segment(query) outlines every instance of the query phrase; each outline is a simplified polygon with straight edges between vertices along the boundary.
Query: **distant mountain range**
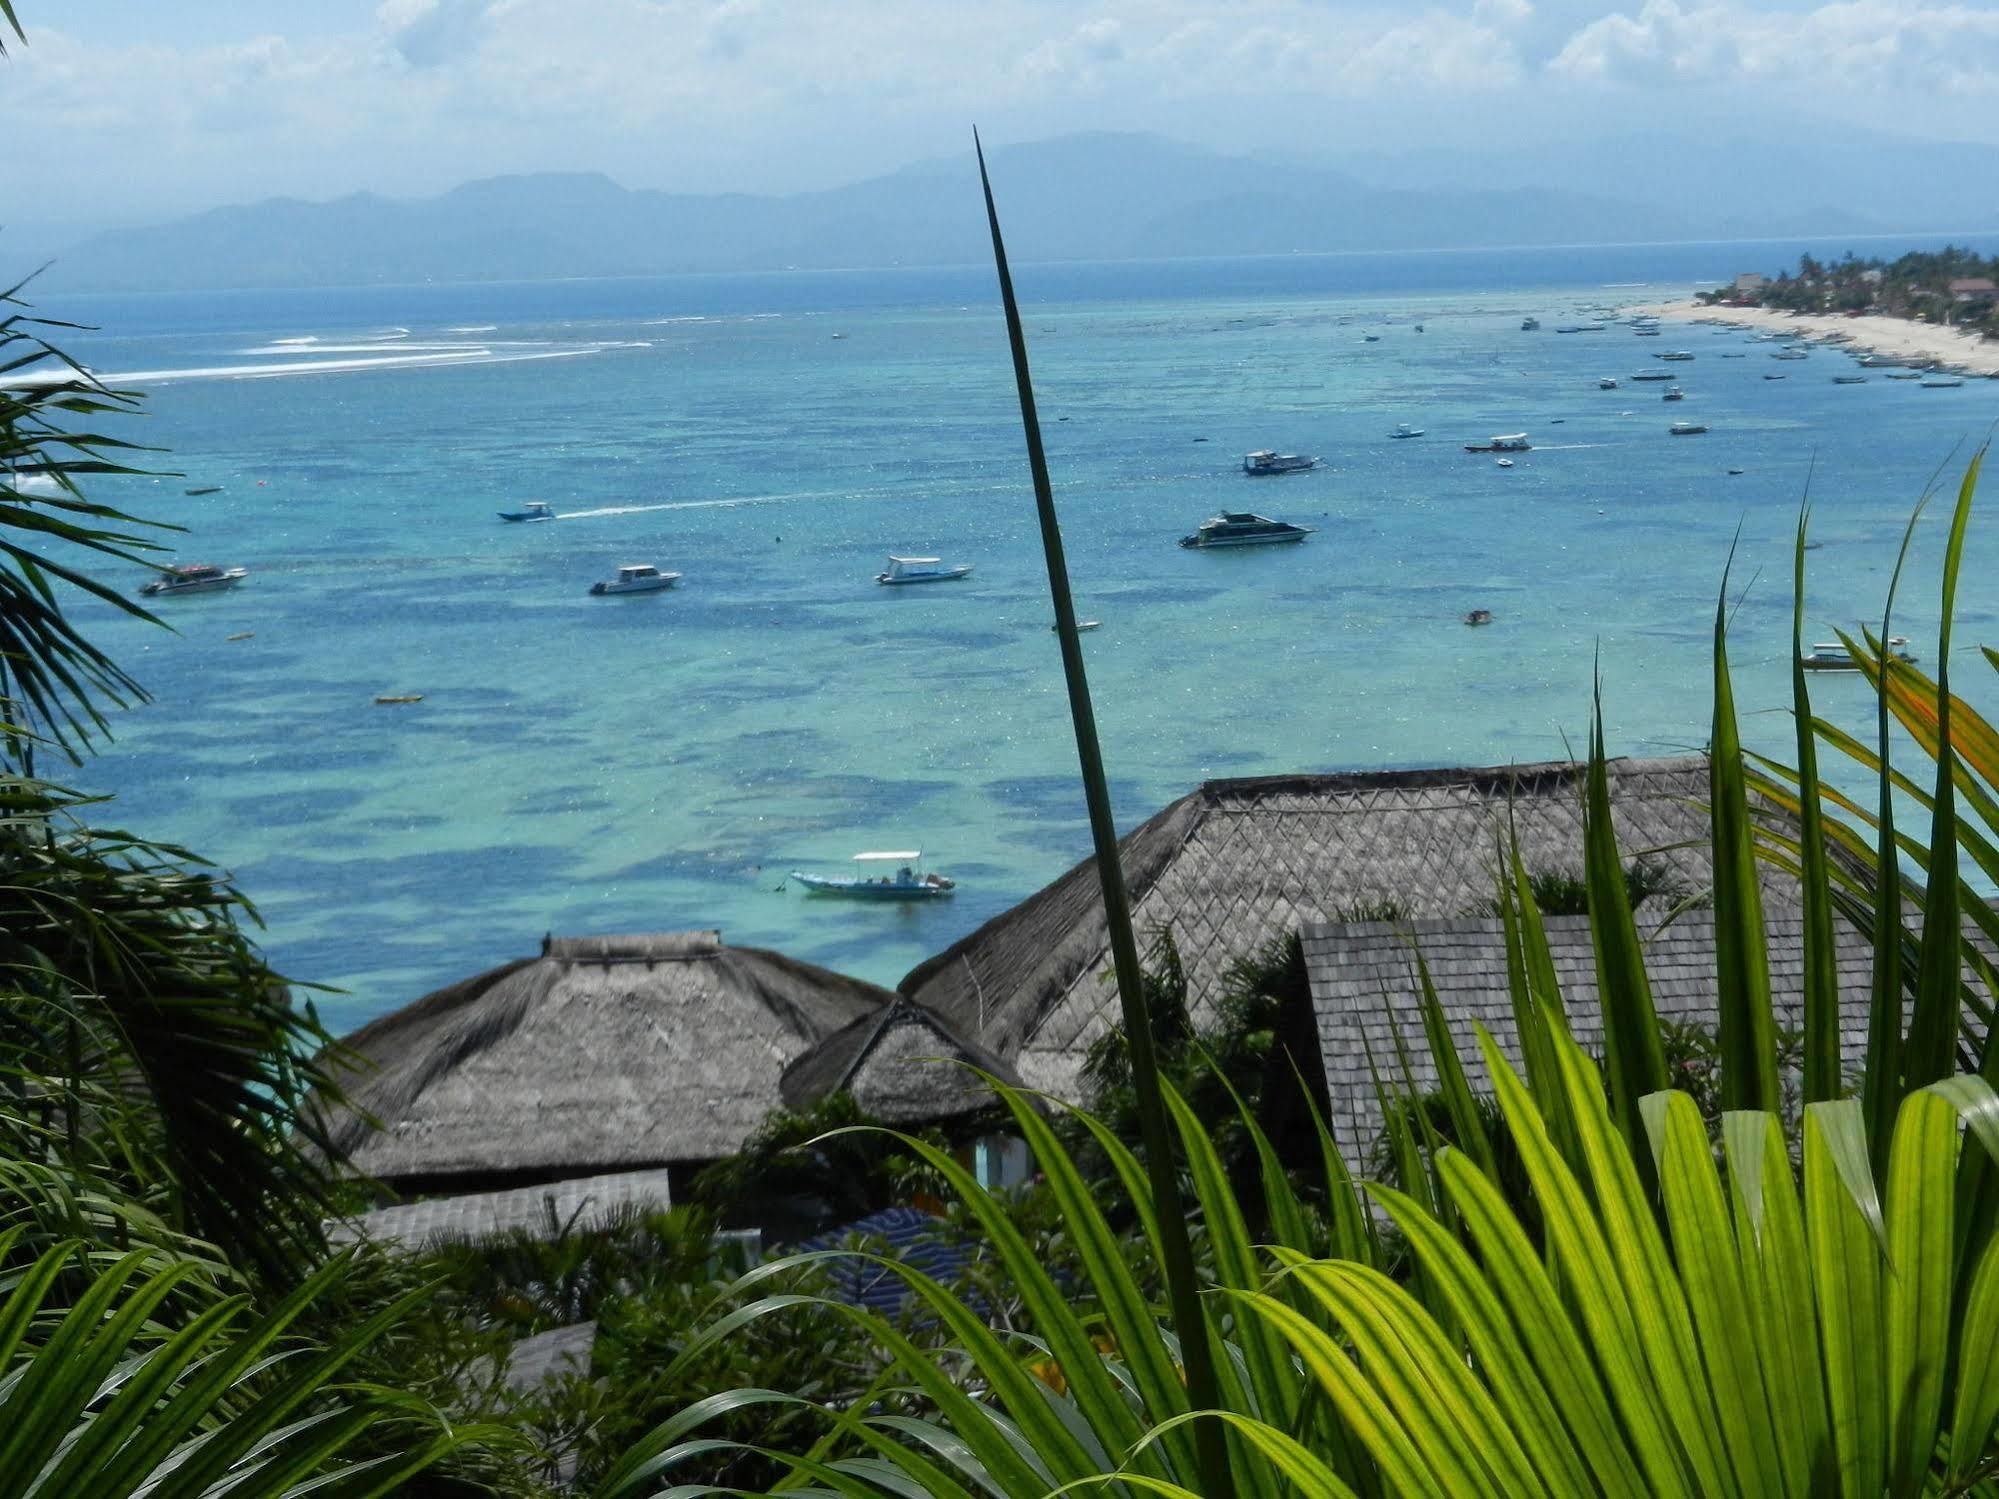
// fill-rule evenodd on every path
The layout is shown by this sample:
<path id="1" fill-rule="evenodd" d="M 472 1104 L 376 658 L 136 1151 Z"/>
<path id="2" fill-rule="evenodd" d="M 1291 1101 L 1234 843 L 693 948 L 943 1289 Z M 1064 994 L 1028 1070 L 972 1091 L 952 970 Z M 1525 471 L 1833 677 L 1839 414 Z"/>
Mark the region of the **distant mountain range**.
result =
<path id="1" fill-rule="evenodd" d="M 1318 159 L 1230 155 L 1146 135 L 1088 134 L 998 149 L 990 157 L 1012 251 L 1023 261 L 1841 235 L 1948 227 L 1999 188 L 1999 148 L 1872 141 L 1813 149 L 1658 137 L 1582 140 L 1524 161 L 1441 153 Z M 596 173 L 533 174 L 478 180 L 431 199 L 399 200 L 363 193 L 321 203 L 284 198 L 212 210 L 170 223 L 96 233 L 60 253 L 40 289 L 118 291 L 291 287 L 969 263 L 987 254 L 982 207 L 969 161 L 930 161 L 846 187 L 788 196 L 691 195 L 629 190 Z"/>

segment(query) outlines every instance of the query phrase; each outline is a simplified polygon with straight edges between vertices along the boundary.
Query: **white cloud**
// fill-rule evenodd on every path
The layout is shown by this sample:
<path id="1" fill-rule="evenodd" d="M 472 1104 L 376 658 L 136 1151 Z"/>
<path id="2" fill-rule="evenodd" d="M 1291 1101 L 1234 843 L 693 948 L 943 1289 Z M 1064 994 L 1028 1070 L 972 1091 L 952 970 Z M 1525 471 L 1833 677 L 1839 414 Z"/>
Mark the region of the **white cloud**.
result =
<path id="1" fill-rule="evenodd" d="M 411 66 L 421 68 L 435 67 L 458 59 L 475 50 L 486 33 L 491 14 L 495 8 L 494 0 L 385 0 L 377 12 L 377 20 L 394 50 Z"/>
<path id="2" fill-rule="evenodd" d="M 1097 87 L 1107 68 L 1122 61 L 1125 55 L 1122 26 L 1115 18 L 1101 17 L 1073 28 L 1066 36 L 1041 42 L 1021 57 L 1020 72 L 1038 82 L 1088 88 Z"/>
<path id="3" fill-rule="evenodd" d="M 1683 7 L 1674 0 L 1647 0 L 1635 15 L 1620 13 L 1602 17 L 1577 30 L 1548 65 L 1552 72 L 1575 79 L 1654 84 L 1662 73 L 1675 79 L 1706 82 L 1781 80 L 1856 88 L 1879 86 L 1973 94 L 1999 91 L 1999 10 L 1916 0 L 1839 0 L 1802 13 L 1762 11 L 1715 3 Z"/>

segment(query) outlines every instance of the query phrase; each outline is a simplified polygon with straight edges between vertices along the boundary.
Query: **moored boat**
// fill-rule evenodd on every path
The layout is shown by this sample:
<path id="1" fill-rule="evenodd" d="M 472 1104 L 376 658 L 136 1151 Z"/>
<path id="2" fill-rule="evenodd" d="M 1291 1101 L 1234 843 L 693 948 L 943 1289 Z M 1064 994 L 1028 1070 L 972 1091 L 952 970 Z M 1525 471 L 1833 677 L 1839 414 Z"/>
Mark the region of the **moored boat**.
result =
<path id="1" fill-rule="evenodd" d="M 1799 664 L 1803 669 L 1812 671 L 1857 672 L 1862 669 L 1841 642 L 1815 642 L 1810 651 L 1799 657 Z M 1907 636 L 1892 636 L 1886 642 L 1889 654 L 1904 662 L 1912 663 L 1917 659 L 1905 649 L 1910 644 Z"/>
<path id="2" fill-rule="evenodd" d="M 1921 381 L 1921 388 L 1952 388 L 1961 387 L 1965 382 L 1959 377 L 1947 377 L 1945 378 L 1926 378 Z"/>
<path id="3" fill-rule="evenodd" d="M 1619 383 L 1615 378 L 1609 377 L 1600 377 L 1598 384 L 1599 389 L 1606 390 L 1614 390 L 1619 388 Z"/>
<path id="4" fill-rule="evenodd" d="M 224 568 L 206 564 L 185 564 L 164 569 L 161 576 L 142 586 L 139 591 L 142 595 L 159 596 L 211 593 L 233 589 L 247 574 L 247 570 L 240 567 Z"/>
<path id="5" fill-rule="evenodd" d="M 1241 512 L 1225 512 L 1202 523 L 1193 534 L 1181 538 L 1178 543 L 1182 548 L 1200 549 L 1293 543 L 1301 541 L 1315 529 L 1251 513 Z"/>
<path id="6" fill-rule="evenodd" d="M 852 855 L 853 861 L 874 865 L 894 862 L 898 867 L 893 875 L 871 876 L 828 876 L 792 870 L 788 876 L 813 892 L 861 899 L 903 901 L 937 899 L 952 895 L 956 882 L 939 874 L 922 872 L 919 867 L 922 857 L 921 850 L 903 851 L 868 851 Z"/>
<path id="7" fill-rule="evenodd" d="M 1414 427 L 1406 423 L 1401 423 L 1392 431 L 1388 434 L 1391 439 L 1405 439 L 1419 437 L 1424 435 L 1424 429 Z"/>
<path id="8" fill-rule="evenodd" d="M 1674 421 L 1669 430 L 1669 434 L 1676 436 L 1698 435 L 1706 433 L 1709 429 L 1705 425 L 1691 421 Z"/>
<path id="9" fill-rule="evenodd" d="M 1522 331 L 1537 331 L 1542 327 L 1538 317 L 1528 316 L 1522 320 L 1520 327 Z"/>
<path id="10" fill-rule="evenodd" d="M 1867 383 L 1867 377 L 1863 375 L 1849 375 L 1832 376 L 1832 383 L 1844 385 L 1856 385 L 1862 383 Z"/>
<path id="11" fill-rule="evenodd" d="M 1316 457 L 1294 454 L 1282 454 L 1269 450 L 1258 450 L 1246 454 L 1243 463 L 1243 471 L 1250 476 L 1272 476 L 1309 470 L 1317 466 L 1319 461 Z"/>
<path id="12" fill-rule="evenodd" d="M 1674 386 L 1667 389 L 1662 395 L 1662 401 L 1675 402 L 1685 400 L 1685 393 L 1681 388 Z"/>
<path id="13" fill-rule="evenodd" d="M 946 566 L 939 557 L 890 556 L 885 570 L 875 576 L 875 582 L 884 585 L 907 585 L 960 579 L 969 575 L 973 570 L 971 565 Z"/>
<path id="14" fill-rule="evenodd" d="M 592 584 L 588 592 L 593 596 L 600 596 L 657 592 L 671 587 L 683 576 L 677 572 L 662 572 L 650 564 L 622 565 L 615 576 Z"/>

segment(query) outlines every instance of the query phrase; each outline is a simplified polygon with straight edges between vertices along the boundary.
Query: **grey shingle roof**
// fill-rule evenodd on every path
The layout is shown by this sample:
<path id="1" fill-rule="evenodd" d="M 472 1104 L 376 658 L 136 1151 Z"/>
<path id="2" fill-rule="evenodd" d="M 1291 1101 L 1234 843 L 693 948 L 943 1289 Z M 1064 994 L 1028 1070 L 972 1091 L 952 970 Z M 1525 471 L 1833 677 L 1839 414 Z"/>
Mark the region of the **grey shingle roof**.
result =
<path id="1" fill-rule="evenodd" d="M 441 1239 L 476 1241 L 508 1230 L 525 1229 L 552 1240 L 556 1232 L 572 1224 L 577 1232 L 599 1229 L 624 1208 L 661 1212 L 672 1206 L 667 1169 L 659 1169 L 599 1175 L 512 1189 L 428 1199 L 376 1209 L 332 1226 L 329 1236 L 337 1243 L 361 1238 L 416 1247 Z"/>
<path id="2" fill-rule="evenodd" d="M 1350 1159 L 1366 1155 L 1380 1130 L 1381 1113 L 1369 1069 L 1369 1053 L 1387 1085 L 1402 1082 L 1394 1032 L 1399 1029 L 1410 1055 L 1414 1082 L 1419 1091 L 1435 1086 L 1437 1075 L 1425 1043 L 1412 941 L 1420 950 L 1474 1089 L 1486 1090 L 1487 1076 L 1475 1031 L 1482 1024 L 1517 1068 L 1521 1061 L 1508 988 L 1504 936 L 1497 918 L 1456 918 L 1397 923 L 1306 923 L 1301 933 L 1324 1060 L 1335 1134 Z M 1697 909 L 1656 930 L 1641 917 L 1647 971 L 1660 1020 L 1713 1022 L 1717 1014 L 1713 914 Z M 1602 1024 L 1588 917 L 1548 917 L 1546 927 L 1573 1034 L 1592 1055 L 1601 1052 Z M 1835 928 L 1842 999 L 1843 1052 L 1850 1063 L 1864 1053 L 1871 954 L 1867 938 L 1840 922 Z M 1772 910 L 1765 915 L 1773 997 L 1780 1026 L 1796 1026 L 1801 1020 L 1802 919 L 1792 911 Z"/>
<path id="3" fill-rule="evenodd" d="M 1184 962 L 1194 1023 L 1204 1024 L 1228 965 L 1306 923 L 1389 901 L 1410 918 L 1456 917 L 1490 897 L 1498 847 L 1511 820 L 1530 870 L 1581 869 L 1583 765 L 1559 762 L 1527 766 L 1306 775 L 1211 781 L 1126 835 L 1119 846 L 1142 948 L 1170 930 Z M 1092 858 L 904 977 L 899 989 L 940 1013 L 957 1033 L 1013 1060 L 1026 1083 L 1074 1099 L 1081 1057 L 1117 1015 L 1098 881 Z M 1612 761 L 1611 788 L 1619 839 L 1628 859 L 1649 853 L 1693 890 L 1708 883 L 1705 758 Z"/>

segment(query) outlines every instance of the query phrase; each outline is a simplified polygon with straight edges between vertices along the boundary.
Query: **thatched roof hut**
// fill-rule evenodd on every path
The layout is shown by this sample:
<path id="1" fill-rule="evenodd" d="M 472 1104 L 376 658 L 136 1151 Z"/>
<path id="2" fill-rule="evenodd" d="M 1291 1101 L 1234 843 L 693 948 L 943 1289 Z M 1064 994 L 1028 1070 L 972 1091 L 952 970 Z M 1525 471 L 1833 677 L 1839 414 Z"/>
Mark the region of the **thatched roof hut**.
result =
<path id="1" fill-rule="evenodd" d="M 1018 1081 L 1005 1061 L 986 1048 L 959 1039 L 937 1014 L 900 996 L 892 1004 L 860 1018 L 796 1058 L 785 1069 L 779 1086 L 786 1108 L 802 1111 L 834 1092 L 848 1091 L 864 1111 L 890 1124 L 933 1122 L 982 1109 L 994 1101 L 991 1091 L 971 1068 L 992 1074 L 1008 1084 Z"/>
<path id="2" fill-rule="evenodd" d="M 1404 1089 L 1396 1031 L 1410 1054 L 1409 1082 L 1420 1093 L 1434 1088 L 1438 1075 L 1425 1042 L 1414 950 L 1420 950 L 1473 1090 L 1490 1091 L 1475 1027 L 1484 1026 L 1517 1069 L 1522 1061 L 1508 987 L 1505 938 L 1497 917 L 1360 923 L 1308 923 L 1301 933 L 1327 1076 L 1331 1120 L 1339 1145 L 1353 1157 L 1371 1149 L 1383 1122 L 1369 1059 L 1387 1087 Z M 1641 921 L 1643 957 L 1660 1021 L 1715 1024 L 1718 1014 L 1714 918 L 1711 911 L 1691 910 L 1659 929 Z M 1587 916 L 1547 917 L 1549 942 L 1574 1036 L 1593 1055 L 1602 1051 L 1602 1022 L 1594 948 Z M 1842 1003 L 1842 1050 L 1848 1063 L 1859 1062 L 1865 1051 L 1872 954 L 1868 937 L 1839 921 L 1834 932 Z M 1771 910 L 1765 919 L 1773 1004 L 1780 1027 L 1797 1027 L 1802 1022 L 1802 919 L 1795 910 Z"/>
<path id="3" fill-rule="evenodd" d="M 1511 824 L 1530 870 L 1581 870 L 1584 764 L 1559 762 L 1529 766 L 1282 776 L 1210 781 L 1155 815 L 1120 841 L 1122 860 L 1142 948 L 1161 930 L 1171 932 L 1184 964 L 1193 1019 L 1203 1025 L 1228 967 L 1304 924 L 1389 907 L 1406 917 L 1460 916 L 1491 896 L 1498 850 Z M 1119 1013 L 1115 986 L 1099 980 L 1112 964 L 1093 858 L 906 975 L 898 988 L 942 1017 L 955 1033 L 1012 1061 L 1027 1084 L 1074 1100 L 1082 1056 Z M 1708 885 L 1705 758 L 1612 761 L 1610 777 L 1615 822 L 1627 860 L 1644 853 L 1693 890 Z"/>
<path id="4" fill-rule="evenodd" d="M 355 1107 L 330 1120 L 333 1142 L 355 1169 L 407 1191 L 469 1191 L 648 1167 L 702 1164 L 733 1153 L 778 1102 L 783 1067 L 806 1049 L 895 998 L 878 987 L 766 950 L 726 947 L 715 930 L 645 936 L 548 939 L 541 956 L 514 962 L 440 990 L 353 1033 L 344 1043 L 363 1063 L 343 1080 Z"/>

